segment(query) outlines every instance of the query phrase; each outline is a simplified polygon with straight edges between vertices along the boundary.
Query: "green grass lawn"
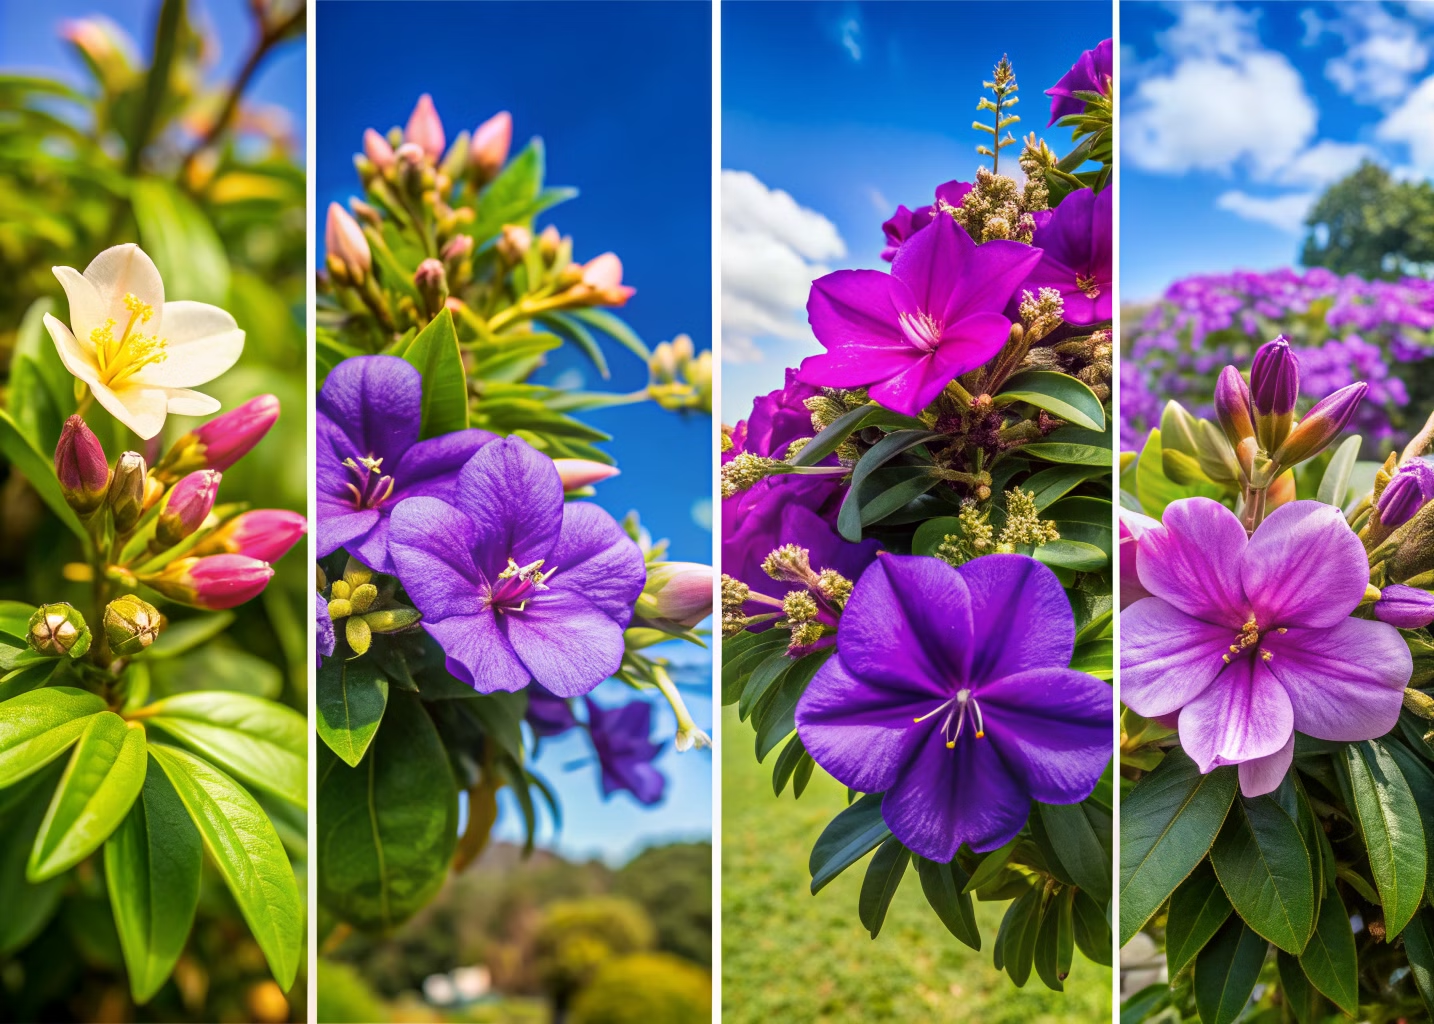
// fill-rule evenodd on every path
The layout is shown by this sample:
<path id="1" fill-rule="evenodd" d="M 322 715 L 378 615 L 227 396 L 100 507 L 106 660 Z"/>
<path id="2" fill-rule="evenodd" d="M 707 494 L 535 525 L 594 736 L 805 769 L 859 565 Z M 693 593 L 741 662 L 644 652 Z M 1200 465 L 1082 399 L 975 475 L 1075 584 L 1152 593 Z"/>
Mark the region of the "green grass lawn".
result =
<path id="1" fill-rule="evenodd" d="M 723 1024 L 784 1020 L 826 1024 L 838 1022 L 958 1020 L 991 1024 L 1075 1024 L 1111 1020 L 1111 970 L 1091 963 L 1078 953 L 1064 994 L 1048 991 L 1034 974 L 1024 989 L 1017 989 L 991 965 L 991 946 L 1006 903 L 976 903 L 984 951 L 973 951 L 950 935 L 927 905 L 914 870 L 908 870 L 878 939 L 871 940 L 857 918 L 857 900 L 866 861 L 853 866 L 815 897 L 809 893 L 808 855 L 826 822 L 845 804 L 845 788 L 818 769 L 800 801 L 793 801 L 790 787 L 781 799 L 772 797 L 771 773 L 775 752 L 760 766 L 753 757 L 753 731 L 728 707 L 724 716 L 721 946 Z"/>

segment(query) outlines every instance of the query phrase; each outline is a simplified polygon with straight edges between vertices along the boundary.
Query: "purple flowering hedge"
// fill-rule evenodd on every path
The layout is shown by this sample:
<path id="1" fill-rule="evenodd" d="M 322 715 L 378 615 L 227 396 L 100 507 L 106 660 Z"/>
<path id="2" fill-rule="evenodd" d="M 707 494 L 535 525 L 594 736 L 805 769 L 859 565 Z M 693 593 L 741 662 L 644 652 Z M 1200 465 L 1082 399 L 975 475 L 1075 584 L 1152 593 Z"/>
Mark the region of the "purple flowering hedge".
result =
<path id="1" fill-rule="evenodd" d="M 649 399 L 678 415 L 710 415 L 710 358 L 683 336 L 652 351 L 611 311 L 632 296 L 614 253 L 575 264 L 572 241 L 550 226 L 534 237 L 533 217 L 574 193 L 543 186 L 543 153 L 536 139 L 510 160 L 511 121 L 506 111 L 449 143 L 432 101 L 422 96 L 405 129 L 366 134 L 358 166 L 366 200 L 328 210 L 325 271 L 320 275 L 319 357 L 323 378 L 317 402 L 317 730 L 320 738 L 318 891 L 329 920 L 373 933 L 389 930 L 429 903 L 444 881 L 484 851 L 504 788 L 515 796 L 532 846 L 540 803 L 561 819 L 554 791 L 532 766 L 542 740 L 579 729 L 590 739 L 602 795 L 626 792 L 643 806 L 660 804 L 667 780 L 652 764 L 665 743 L 653 737 L 653 695 L 668 701 L 676 715 L 679 751 L 711 743 L 687 712 L 659 643 L 676 639 L 704 643 L 695 627 L 712 613 L 711 567 L 668 561 L 630 514 L 622 523 L 585 498 L 617 469 L 600 444 L 609 437 L 578 418 L 585 411 Z M 576 345 L 607 376 L 601 337 L 648 362 L 650 383 L 635 395 L 574 392 L 531 382 L 548 351 Z M 604 680 L 618 679 L 644 695 L 612 708 L 588 695 Z M 467 794 L 467 825 L 459 832 L 459 792 Z"/>
<path id="2" fill-rule="evenodd" d="M 1434 916 L 1429 904 L 1430 839 L 1434 834 L 1434 641 L 1434 469 L 1428 460 L 1434 417 L 1380 463 L 1358 460 L 1412 427 L 1377 406 L 1400 381 L 1330 378 L 1324 354 L 1349 342 L 1328 341 L 1322 350 L 1302 349 L 1281 336 L 1257 349 L 1247 371 L 1226 364 L 1209 392 L 1193 396 L 1214 413 L 1205 419 L 1171 399 L 1135 451 L 1121 457 L 1121 848 L 1119 938 L 1122 946 L 1143 930 L 1165 954 L 1169 980 L 1130 995 L 1122 1019 L 1197 1015 L 1205 1022 L 1233 1023 L 1253 1000 L 1271 1016 L 1282 1003 L 1300 1022 L 1332 1019 L 1337 1012 L 1373 1022 L 1420 1018 L 1434 1006 Z M 1318 393 L 1344 382 L 1307 409 L 1300 396 L 1312 378 Z M 1419 288 L 1386 285 L 1385 296 L 1416 294 Z M 1372 425 L 1369 440 L 1349 430 Z"/>
<path id="3" fill-rule="evenodd" d="M 772 759 L 774 794 L 800 797 L 817 769 L 848 785 L 852 802 L 813 840 L 811 892 L 867 859 L 856 916 L 875 938 L 898 885 L 912 868 L 936 918 L 960 943 L 992 950 L 995 965 L 1023 986 L 1033 974 L 1060 991 L 1078 949 L 1097 964 L 1110 965 L 1112 866 L 1112 435 L 1109 414 L 1111 293 L 1110 42 L 1086 53 L 1052 90 L 1052 122 L 1073 129 L 1073 149 L 1060 159 L 1032 133 L 1018 156 L 1025 183 L 1000 173 L 1017 87 L 1009 62 L 1002 59 L 981 105 L 993 122 L 976 181 L 941 184 L 931 205 L 898 211 L 884 226 L 891 271 L 839 270 L 812 283 L 809 322 L 824 351 L 787 372 L 786 387 L 757 400 L 749 418 L 723 431 L 723 700 L 752 725 L 757 759 Z M 1010 901 L 998 935 L 979 934 L 972 898 Z"/>

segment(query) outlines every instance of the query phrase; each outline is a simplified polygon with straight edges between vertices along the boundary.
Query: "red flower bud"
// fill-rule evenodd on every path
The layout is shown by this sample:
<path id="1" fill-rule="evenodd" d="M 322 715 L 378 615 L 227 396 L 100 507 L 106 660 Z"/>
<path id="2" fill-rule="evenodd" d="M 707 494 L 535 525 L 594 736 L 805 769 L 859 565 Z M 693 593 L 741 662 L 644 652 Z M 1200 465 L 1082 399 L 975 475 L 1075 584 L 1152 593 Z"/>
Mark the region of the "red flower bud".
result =
<path id="1" fill-rule="evenodd" d="M 110 473 L 103 447 L 80 415 L 73 415 L 65 422 L 55 453 L 55 469 L 65 499 L 76 512 L 82 515 L 90 514 L 103 503 L 107 492 Z"/>
<path id="2" fill-rule="evenodd" d="M 270 565 L 257 559 L 237 554 L 223 554 L 204 557 L 187 557 L 171 563 L 155 575 L 141 578 L 143 582 L 162 595 L 178 602 L 210 610 L 228 609 L 248 601 L 261 593 L 274 573 Z"/>
<path id="3" fill-rule="evenodd" d="M 306 532 L 307 522 L 304 516 L 288 510 L 262 509 L 245 512 L 223 524 L 193 549 L 193 555 L 239 554 L 268 563 L 275 562 L 290 550 Z"/>
<path id="4" fill-rule="evenodd" d="M 153 545 L 156 550 L 162 550 L 182 541 L 200 527 L 213 509 L 222 474 L 214 470 L 199 470 L 185 476 L 169 491 L 163 502 L 157 518 Z"/>
<path id="5" fill-rule="evenodd" d="M 200 469 L 227 470 L 251 450 L 267 433 L 279 416 L 281 404 L 275 395 L 261 395 L 226 413 L 213 419 L 177 440 L 155 470 L 156 476 L 166 484 L 173 483 L 187 473 Z"/>

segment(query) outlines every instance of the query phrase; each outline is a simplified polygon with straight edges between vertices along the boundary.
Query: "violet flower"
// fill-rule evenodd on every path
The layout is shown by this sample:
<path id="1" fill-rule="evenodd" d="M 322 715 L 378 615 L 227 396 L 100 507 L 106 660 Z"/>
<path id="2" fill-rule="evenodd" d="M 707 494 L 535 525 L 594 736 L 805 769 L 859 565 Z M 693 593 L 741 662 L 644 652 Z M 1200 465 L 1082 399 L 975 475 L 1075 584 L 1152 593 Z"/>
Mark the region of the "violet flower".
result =
<path id="1" fill-rule="evenodd" d="M 1120 608 L 1124 609 L 1135 602 L 1151 595 L 1142 585 L 1139 578 L 1139 544 L 1149 530 L 1160 526 L 1159 521 L 1148 516 L 1119 507 L 1117 511 L 1119 522 L 1119 552 Z"/>
<path id="2" fill-rule="evenodd" d="M 1001 311 L 1041 259 L 1041 249 L 1000 239 L 978 246 L 950 217 L 940 217 L 903 244 L 888 274 L 871 270 L 841 270 L 813 282 L 807 309 L 812 330 L 827 352 L 802 361 L 797 377 L 808 384 L 845 388 L 869 386 L 871 398 L 892 409 L 912 416 L 932 402 L 951 379 L 994 358 L 1006 341 L 1011 325 Z"/>
<path id="3" fill-rule="evenodd" d="M 1165 511 L 1162 525 L 1141 538 L 1139 572 L 1142 585 L 1153 595 L 1126 608 L 1122 623 L 1121 697 L 1138 714 L 1153 718 L 1178 713 L 1180 744 L 1205 773 L 1220 765 L 1238 764 L 1242 793 L 1253 797 L 1275 790 L 1291 765 L 1296 730 L 1322 740 L 1354 742 L 1384 735 L 1395 725 L 1412 668 L 1410 651 L 1395 627 L 1350 616 L 1362 599 L 1370 578 L 1364 548 L 1336 507 L 1315 501 L 1295 501 L 1273 511 L 1249 538 L 1235 513 L 1210 498 L 1196 497 L 1173 501 Z"/>
<path id="4" fill-rule="evenodd" d="M 1374 605 L 1374 615 L 1381 621 L 1403 629 L 1418 629 L 1434 623 L 1434 595 L 1425 590 L 1405 585 L 1394 584 L 1383 587 L 1380 598 Z"/>
<path id="5" fill-rule="evenodd" d="M 635 700 L 615 709 L 604 709 L 588 697 L 586 701 L 588 716 L 588 732 L 599 761 L 601 784 L 605 798 L 621 790 L 629 791 L 640 803 L 650 806 L 662 800 L 666 779 L 651 763 L 661 751 L 661 745 L 650 740 L 652 707 L 647 701 Z"/>
<path id="6" fill-rule="evenodd" d="M 537 737 L 542 738 L 552 737 L 567 732 L 578 724 L 568 699 L 556 696 L 540 686 L 531 686 L 527 688 L 528 703 L 525 717 Z"/>
<path id="7" fill-rule="evenodd" d="M 624 649 L 623 634 L 647 577 L 642 552 L 609 513 L 587 502 L 565 503 L 561 480 L 552 460 L 515 436 L 488 442 L 464 465 L 449 498 L 412 497 L 400 502 L 391 515 L 389 549 L 400 581 L 423 617 L 422 625 L 445 652 L 448 673 L 483 692 L 520 690 L 533 679 L 560 697 L 584 695 L 619 668 Z"/>
<path id="8" fill-rule="evenodd" d="M 1393 477 L 1385 486 L 1375 504 L 1378 510 L 1380 523 L 1387 527 L 1397 527 L 1406 523 L 1414 517 L 1427 501 L 1434 499 L 1434 468 L 1422 458 L 1416 458 L 1400 467 Z"/>
<path id="9" fill-rule="evenodd" d="M 395 572 L 388 548 L 390 513 L 401 500 L 414 496 L 452 498 L 461 468 L 477 450 L 496 436 L 479 429 L 462 430 L 419 441 L 423 381 L 417 368 L 395 356 L 365 356 L 346 359 L 331 370 L 317 400 L 317 557 L 323 557 L 342 547 L 376 572 Z"/>
<path id="10" fill-rule="evenodd" d="M 1067 115 L 1083 113 L 1086 102 L 1075 96 L 1075 92 L 1092 92 L 1108 95 L 1108 80 L 1113 76 L 1113 42 L 1111 38 L 1101 42 L 1092 50 L 1085 51 L 1071 68 L 1056 84 L 1044 93 L 1052 97 L 1051 116 L 1048 126 Z"/>
<path id="11" fill-rule="evenodd" d="M 1054 573 L 1027 555 L 992 554 L 955 568 L 934 557 L 884 555 L 859 579 L 842 616 L 835 655 L 823 665 L 797 703 L 797 732 L 815 761 L 845 785 L 865 793 L 883 792 L 882 815 L 894 835 L 912 851 L 937 862 L 950 862 L 963 842 L 976 852 L 991 851 L 1012 839 L 1026 823 L 1032 799 L 1053 804 L 1072 804 L 1089 796 L 1111 756 L 1112 689 L 1094 677 L 1068 668 L 1076 634 L 1070 604 Z"/>
<path id="12" fill-rule="evenodd" d="M 1055 288 L 1064 298 L 1064 320 L 1070 324 L 1087 325 L 1111 319 L 1112 312 L 1112 243 L 1113 223 L 1112 190 L 1108 188 L 1097 194 L 1089 189 L 1080 189 L 1067 196 L 1054 210 L 1042 211 L 1034 215 L 1037 225 L 1032 244 L 1043 250 L 1042 260 L 1021 287 L 1035 294 L 1039 288 Z"/>
<path id="13" fill-rule="evenodd" d="M 900 204 L 892 217 L 881 225 L 887 242 L 880 255 L 883 260 L 891 262 L 902 244 L 918 231 L 930 224 L 942 204 L 959 207 L 966 194 L 970 192 L 973 184 L 954 180 L 938 186 L 935 194 L 937 202 L 911 210 Z"/>
<path id="14" fill-rule="evenodd" d="M 327 600 L 320 594 L 316 594 L 316 630 L 315 634 L 316 648 L 316 668 L 322 668 L 323 658 L 332 656 L 336 647 L 336 636 L 334 626 L 329 614 Z"/>

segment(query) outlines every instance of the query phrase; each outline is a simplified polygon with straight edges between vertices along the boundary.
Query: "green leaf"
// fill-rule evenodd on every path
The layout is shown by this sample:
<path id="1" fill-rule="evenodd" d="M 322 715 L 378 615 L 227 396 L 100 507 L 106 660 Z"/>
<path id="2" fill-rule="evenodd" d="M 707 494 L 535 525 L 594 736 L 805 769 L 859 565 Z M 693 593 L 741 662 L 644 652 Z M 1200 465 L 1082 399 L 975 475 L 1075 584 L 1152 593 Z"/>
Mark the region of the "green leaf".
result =
<path id="1" fill-rule="evenodd" d="M 239 693 L 219 691 L 195 691 L 166 698 L 143 709 L 149 721 L 245 783 L 301 807 L 307 807 L 307 723 L 303 715 L 282 704 Z"/>
<path id="2" fill-rule="evenodd" d="M 1342 508 L 1349 489 L 1351 476 L 1362 445 L 1362 438 L 1357 434 L 1345 439 L 1336 449 L 1321 479 L 1317 493 L 1317 500 L 1321 502 Z"/>
<path id="3" fill-rule="evenodd" d="M 963 890 L 966 894 L 974 892 L 993 880 L 1000 874 L 1012 856 L 1019 841 L 1019 837 L 1014 837 L 1004 845 L 983 855 L 980 862 L 967 881 Z"/>
<path id="4" fill-rule="evenodd" d="M 292 987 L 304 945 L 304 906 L 292 868 L 273 825 L 250 794 L 221 771 L 186 750 L 154 742 L 148 747 L 168 778 L 200 834 L 209 857 L 218 868 L 282 990 Z"/>
<path id="5" fill-rule="evenodd" d="M 1384 750 L 1392 756 L 1400 768 L 1418 809 L 1425 838 L 1426 852 L 1425 902 L 1434 902 L 1434 858 L 1429 852 L 1430 839 L 1434 836 L 1434 774 L 1425 761 L 1397 742 L 1383 743 Z"/>
<path id="6" fill-rule="evenodd" d="M 878 936 L 892 899 L 905 873 L 912 854 L 893 836 L 881 844 L 869 864 L 861 886 L 859 898 L 859 918 L 873 939 Z"/>
<path id="7" fill-rule="evenodd" d="M 645 363 L 651 358 L 651 352 L 641 338 L 624 320 L 607 310 L 595 308 L 581 308 L 567 311 L 566 317 L 582 322 L 608 335 Z"/>
<path id="8" fill-rule="evenodd" d="M 132 206 L 143 249 L 153 260 L 165 283 L 165 294 L 171 301 L 179 299 L 224 305 L 229 295 L 230 267 L 223 243 L 205 213 L 172 182 L 156 177 L 135 182 L 131 195 Z"/>
<path id="9" fill-rule="evenodd" d="M 1101 401 L 1088 386 L 1074 377 L 1054 371 L 1032 370 L 1014 375 L 994 398 L 996 405 L 1024 402 L 1034 405 L 1068 422 L 1090 430 L 1101 431 L 1105 426 L 1105 413 Z"/>
<path id="10" fill-rule="evenodd" d="M 93 693 L 69 687 L 48 687 L 17 696 L 0 704 L 0 787 L 11 785 L 48 764 L 76 742 L 92 717 L 107 709 L 104 700 Z"/>
<path id="11" fill-rule="evenodd" d="M 909 449 L 942 437 L 940 433 L 923 429 L 896 430 L 884 437 L 863 454 L 852 471 L 851 484 L 838 512 L 838 530 L 849 540 L 856 541 L 860 539 L 862 527 L 878 521 L 900 508 L 910 500 L 934 486 L 936 482 L 923 467 L 912 467 L 915 471 L 903 475 L 894 488 L 886 477 L 873 478 L 872 474 Z"/>
<path id="12" fill-rule="evenodd" d="M 446 878 L 457 840 L 457 786 L 438 732 L 417 696 L 395 691 L 363 765 L 351 768 L 323 748 L 319 749 L 317 861 L 323 866 L 318 879 L 320 903 L 341 919 L 365 930 L 387 930 L 401 923 L 430 901 Z"/>
<path id="13" fill-rule="evenodd" d="M 1047 900 L 1039 924 L 1033 963 L 1043 983 L 1052 991 L 1063 991 L 1063 982 L 1069 974 L 1074 948 L 1072 900 L 1077 890 L 1068 889 L 1053 895 Z"/>
<path id="14" fill-rule="evenodd" d="M 1162 459 L 1162 449 L 1159 430 L 1152 430 L 1139 456 L 1135 471 L 1136 487 L 1140 503 L 1145 513 L 1160 520 L 1166 506 L 1172 501 L 1191 496 L 1202 496 L 1217 498 L 1221 495 L 1222 489 L 1210 484 L 1177 484 L 1164 474 Z"/>
<path id="15" fill-rule="evenodd" d="M 1235 796 L 1238 783 L 1235 768 L 1227 766 L 1202 775 L 1193 761 L 1182 750 L 1172 749 L 1162 762 L 1139 782 L 1122 802 L 1120 818 L 1121 885 L 1119 899 L 1120 915 L 1119 944 L 1127 943 L 1205 856 L 1212 845 Z"/>
<path id="16" fill-rule="evenodd" d="M 350 661 L 330 658 L 317 671 L 316 693 L 317 731 L 327 746 L 352 767 L 359 764 L 379 728 L 389 699 L 389 682 L 367 658 Z"/>
<path id="17" fill-rule="evenodd" d="M 135 1003 L 144 1005 L 158 990 L 170 974 L 187 941 L 197 908 L 202 864 L 202 839 L 164 770 L 157 767 L 146 772 L 142 792 L 119 827 L 104 845 L 104 861 L 110 901 Z"/>
<path id="18" fill-rule="evenodd" d="M 1089 803 L 1054 805 L 1038 803 L 1037 808 L 1056 855 L 1075 883 L 1103 904 L 1109 900 L 1112 890 L 1112 817 L 1108 811 Z"/>
<path id="19" fill-rule="evenodd" d="M 1279 949 L 1276 954 L 1278 975 L 1282 989 L 1283 1001 L 1298 1024 L 1322 1024 L 1327 1015 L 1327 1010 L 1318 990 L 1313 987 L 1296 957 Z"/>
<path id="20" fill-rule="evenodd" d="M 1098 571 L 1106 567 L 1110 560 L 1108 554 L 1099 547 L 1087 543 L 1063 539 L 1059 539 L 1039 546 L 1034 550 L 1033 555 L 1037 560 L 1048 566 L 1070 569 L 1074 571 Z"/>
<path id="21" fill-rule="evenodd" d="M 1023 490 L 1033 493 L 1037 511 L 1042 511 L 1087 480 L 1099 477 L 1109 478 L 1109 472 L 1106 468 L 1058 465 L 1040 471 L 1027 478 L 1020 485 Z"/>
<path id="22" fill-rule="evenodd" d="M 754 707 L 753 721 L 756 734 L 756 757 L 760 763 L 779 742 L 795 730 L 795 710 L 798 702 L 817 671 L 824 665 L 835 648 L 829 647 L 797 659 L 783 675 L 778 685 L 772 689 L 768 698 Z"/>
<path id="23" fill-rule="evenodd" d="M 1032 886 L 1027 892 L 1012 903 L 1003 922 L 1005 933 L 1002 945 L 1004 968 L 1016 987 L 1023 987 L 1029 978 L 1034 961 L 1034 954 L 1039 932 L 1043 894 L 1041 886 Z"/>
<path id="24" fill-rule="evenodd" d="M 1203 1024 L 1232 1024 L 1248 1004 L 1268 949 L 1268 943 L 1251 929 L 1238 916 L 1232 916 L 1196 959 L 1193 987 L 1197 1009 Z"/>
<path id="25" fill-rule="evenodd" d="M 866 794 L 837 814 L 822 832 L 813 848 L 809 861 L 809 870 L 812 877 L 810 889 L 814 895 L 843 871 L 885 841 L 891 834 L 881 815 L 882 794 Z"/>
<path id="26" fill-rule="evenodd" d="M 1088 445 L 1064 443 L 1037 442 L 1021 446 L 1019 451 L 1023 454 L 1047 461 L 1066 464 L 1111 468 L 1115 462 L 1112 449 Z"/>
<path id="27" fill-rule="evenodd" d="M 144 784 L 146 739 L 143 725 L 127 722 L 112 712 L 104 711 L 89 718 L 53 796 L 31 852 L 26 875 L 33 883 L 57 876 L 96 850 L 121 823 Z"/>
<path id="28" fill-rule="evenodd" d="M 1404 941 L 1411 971 L 1415 984 L 1427 1011 L 1434 1017 L 1434 912 L 1427 907 L 1420 910 L 1404 929 Z M 3 943 L 0 943 L 0 952 L 4 949 Z"/>
<path id="29" fill-rule="evenodd" d="M 869 426 L 888 426 L 925 431 L 928 425 L 918 419 L 890 411 L 874 402 L 849 411 L 836 419 L 816 435 L 799 453 L 792 461 L 793 466 L 815 466 L 832 453 L 852 434 Z"/>
<path id="30" fill-rule="evenodd" d="M 422 377 L 422 411 L 420 438 L 425 439 L 468 428 L 467 380 L 451 312 L 444 308 L 408 345 L 400 356 L 419 371 Z"/>
<path id="31" fill-rule="evenodd" d="M 5 909 L 0 915 L 0 955 L 8 955 L 28 945 L 41 931 L 57 909 L 67 880 L 59 877 L 32 885 L 24 878 L 29 853 L 46 811 L 46 801 L 41 796 L 46 788 L 53 785 L 57 772 L 48 772 L 14 788 L 24 791 L 24 798 L 0 814 L 0 903 Z"/>
<path id="32" fill-rule="evenodd" d="M 1358 1014 L 1358 965 L 1355 941 L 1348 914 L 1337 891 L 1330 891 L 1322 901 L 1314 933 L 1298 962 L 1310 981 L 1319 991 L 1352 1016 Z"/>
<path id="33" fill-rule="evenodd" d="M 1310 857 L 1296 823 L 1271 796 L 1236 799 L 1210 852 L 1210 861 L 1233 907 L 1253 930 L 1280 948 L 1295 955 L 1303 951 L 1313 928 L 1315 910 L 1313 873 Z"/>
<path id="34" fill-rule="evenodd" d="M 781 796 L 797 767 L 806 753 L 804 745 L 799 735 L 793 734 L 783 748 L 774 764 L 772 777 L 774 796 Z"/>
<path id="35" fill-rule="evenodd" d="M 1168 977 L 1173 981 L 1214 936 L 1232 912 L 1231 904 L 1208 861 L 1203 861 L 1177 888 L 1171 898 L 1166 928 L 1166 949 Z"/>
<path id="36" fill-rule="evenodd" d="M 1085 956 L 1093 962 L 1108 967 L 1112 964 L 1110 922 L 1099 904 L 1085 890 L 1077 890 L 1073 904 L 1074 939 L 1077 946 Z"/>
<path id="37" fill-rule="evenodd" d="M 83 543 L 87 550 L 90 543 L 88 534 L 75 513 L 66 502 L 53 469 L 52 458 L 41 452 L 4 410 L 0 408 L 0 452 L 16 471 L 26 479 L 49 508 Z"/>
<path id="38" fill-rule="evenodd" d="M 972 898 L 964 889 L 970 877 L 955 860 L 947 865 L 913 855 L 922 889 L 929 904 L 951 934 L 973 950 L 981 950 L 980 930 L 975 918 Z"/>
<path id="39" fill-rule="evenodd" d="M 1169 1004 L 1172 998 L 1172 988 L 1164 982 L 1157 982 L 1138 991 L 1121 1004 L 1120 1024 L 1138 1024 L 1150 1018 Z"/>
<path id="40" fill-rule="evenodd" d="M 1375 882 L 1383 905 L 1387 935 L 1391 939 L 1400 933 L 1419 908 L 1423 896 L 1426 870 L 1425 841 L 1417 804 L 1401 770 L 1386 746 L 1381 741 L 1368 741 L 1345 746 L 1345 758 L 1353 799 Z"/>
<path id="41" fill-rule="evenodd" d="M 140 656 L 145 660 L 162 660 L 175 657 L 200 646 L 224 632 L 234 620 L 234 612 L 222 611 L 216 613 L 201 615 L 168 625 L 155 640 Z"/>

